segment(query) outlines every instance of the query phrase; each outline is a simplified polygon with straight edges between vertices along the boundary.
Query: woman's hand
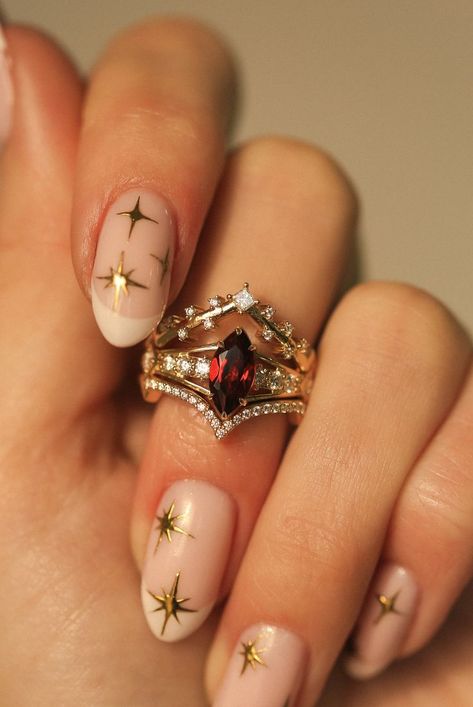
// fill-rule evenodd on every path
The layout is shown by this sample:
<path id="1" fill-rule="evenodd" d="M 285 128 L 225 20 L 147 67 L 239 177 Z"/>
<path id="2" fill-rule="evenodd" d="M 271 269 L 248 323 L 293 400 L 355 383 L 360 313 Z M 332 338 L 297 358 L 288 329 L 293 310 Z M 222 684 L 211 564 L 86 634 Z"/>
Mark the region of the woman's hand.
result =
<path id="1" fill-rule="evenodd" d="M 1 159 L 0 262 L 3 273 L 2 405 L 1 607 L 3 634 L 0 661 L 5 705 L 205 705 L 201 673 L 209 642 L 214 641 L 207 665 L 207 688 L 220 707 L 294 705 L 301 677 L 300 707 L 313 707 L 365 603 L 348 668 L 361 677 L 381 669 L 392 659 L 415 652 L 429 641 L 470 577 L 473 494 L 471 344 L 455 320 L 431 296 L 403 285 L 373 283 L 355 288 L 331 311 L 347 272 L 356 208 L 350 185 L 330 159 L 310 146 L 277 138 L 256 140 L 241 147 L 224 163 L 224 135 L 231 115 L 234 78 L 231 62 L 217 38 L 195 24 L 168 20 L 136 26 L 115 40 L 97 66 L 85 97 L 77 73 L 57 49 L 33 32 L 13 28 L 8 34 L 15 86 L 15 106 L 11 132 Z M 288 429 L 283 415 L 248 421 L 221 442 L 188 404 L 164 398 L 152 415 L 135 396 L 135 359 L 105 343 L 73 278 L 68 241 L 71 226 L 76 270 L 84 289 L 91 292 L 97 320 L 107 338 L 120 346 L 136 342 L 159 318 L 168 297 L 177 309 L 250 282 L 257 295 L 274 303 L 301 336 L 320 339 L 318 372 L 306 417 L 285 451 Z M 321 704 L 380 705 L 468 704 L 472 607 L 465 601 L 428 649 L 369 683 L 358 684 L 337 673 L 329 683 Z M 127 531 L 138 462 L 141 466 L 132 519 L 133 550 L 143 574 L 143 604 L 151 629 L 166 641 L 194 635 L 172 646 L 154 639 L 139 610 L 137 577 L 127 547 Z M 193 611 L 167 617 L 155 597 L 172 589 L 176 561 L 181 562 L 179 593 Z M 162 520 L 174 502 L 181 532 L 161 535 Z M 214 639 L 218 616 L 208 612 L 229 594 L 229 600 Z M 111 287 L 121 265 L 129 290 Z"/>

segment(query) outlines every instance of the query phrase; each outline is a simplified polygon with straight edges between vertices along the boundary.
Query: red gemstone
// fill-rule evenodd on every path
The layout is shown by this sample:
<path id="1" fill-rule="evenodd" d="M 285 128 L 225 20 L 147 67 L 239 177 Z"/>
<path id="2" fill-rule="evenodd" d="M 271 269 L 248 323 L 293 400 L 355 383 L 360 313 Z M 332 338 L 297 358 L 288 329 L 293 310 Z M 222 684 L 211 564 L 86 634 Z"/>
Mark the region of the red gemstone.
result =
<path id="1" fill-rule="evenodd" d="M 255 362 L 250 339 L 244 330 L 236 330 L 224 339 L 223 345 L 217 349 L 210 363 L 209 386 L 215 406 L 220 413 L 229 415 L 241 405 L 240 399 L 247 397 L 255 376 Z"/>

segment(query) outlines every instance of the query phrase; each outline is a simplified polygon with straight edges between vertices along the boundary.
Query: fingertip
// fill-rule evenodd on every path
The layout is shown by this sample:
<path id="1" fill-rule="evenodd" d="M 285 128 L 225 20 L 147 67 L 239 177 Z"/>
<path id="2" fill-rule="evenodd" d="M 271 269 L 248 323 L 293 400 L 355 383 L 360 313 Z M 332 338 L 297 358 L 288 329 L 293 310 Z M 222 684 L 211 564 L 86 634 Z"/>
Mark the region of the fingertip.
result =
<path id="1" fill-rule="evenodd" d="M 367 681 L 379 675 L 386 669 L 387 665 L 378 666 L 367 663 L 356 656 L 350 655 L 343 660 L 343 667 L 348 676 L 358 681 Z"/>

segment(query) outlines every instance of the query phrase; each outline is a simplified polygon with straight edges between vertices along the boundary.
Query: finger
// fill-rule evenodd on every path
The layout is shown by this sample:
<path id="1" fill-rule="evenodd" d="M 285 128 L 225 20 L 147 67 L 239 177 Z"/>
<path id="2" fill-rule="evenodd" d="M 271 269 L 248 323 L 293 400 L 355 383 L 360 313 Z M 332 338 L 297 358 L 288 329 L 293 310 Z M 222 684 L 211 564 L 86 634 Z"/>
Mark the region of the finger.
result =
<path id="1" fill-rule="evenodd" d="M 38 32 L 26 28 L 10 27 L 5 31 L 15 96 L 9 137 L 1 160 L 0 221 L 0 264 L 3 282 L 0 315 L 4 334 L 1 356 L 3 402 L 11 412 L 12 419 L 23 429 L 27 419 L 29 430 L 40 418 L 48 433 L 58 432 L 57 413 L 62 412 L 62 423 L 77 413 L 77 407 L 99 395 L 110 382 L 105 357 L 109 355 L 99 337 L 93 338 L 94 323 L 74 280 L 69 249 L 70 214 L 74 165 L 80 121 L 82 85 L 75 68 L 61 50 Z M 81 371 L 80 386 L 75 378 L 75 371 Z"/>
<path id="2" fill-rule="evenodd" d="M 452 411 L 414 468 L 397 503 L 390 525 L 382 555 L 384 559 L 373 580 L 372 586 L 368 592 L 353 640 L 354 653 L 346 662 L 347 670 L 356 678 L 368 678 L 380 672 L 397 656 L 409 655 L 424 646 L 443 622 L 471 576 L 473 568 L 473 425 L 473 376 L 471 372 Z M 386 596 L 389 604 L 393 596 L 399 596 L 392 607 L 392 615 L 377 624 L 373 624 L 372 618 L 377 596 Z"/>
<path id="3" fill-rule="evenodd" d="M 114 40 L 94 71 L 85 107 L 78 162 L 72 232 L 74 261 L 78 278 L 85 291 L 90 292 L 96 319 L 105 337 L 116 346 L 129 346 L 146 337 L 162 316 L 169 295 L 173 299 L 184 281 L 204 218 L 222 168 L 226 132 L 232 110 L 234 89 L 234 71 L 226 49 L 211 32 L 194 22 L 168 19 L 149 21 L 129 29 Z"/>
<path id="4" fill-rule="evenodd" d="M 464 374 L 468 353 L 464 338 L 427 296 L 400 286 L 371 284 L 356 288 L 346 297 L 330 321 L 321 345 L 318 371 L 307 415 L 290 445 L 259 519 L 230 597 L 208 662 L 208 684 L 213 694 L 228 663 L 227 671 L 213 705 L 220 707 L 257 703 L 264 707 L 292 704 L 313 706 L 352 625 L 375 565 L 394 502 L 408 471 L 450 407 Z M 306 677 L 297 702 L 298 682 L 306 661 Z M 266 668 L 253 664 L 255 652 L 265 661 Z M 240 655 L 243 642 L 246 659 Z"/>
<path id="5" fill-rule="evenodd" d="M 6 141 L 10 132 L 13 113 L 13 83 L 11 74 L 10 57 L 7 46 L 6 36 L 0 23 L 0 150 Z"/>
<path id="6" fill-rule="evenodd" d="M 160 402 L 154 418 L 138 486 L 133 523 L 134 547 L 141 564 L 148 536 L 148 547 L 143 573 L 143 604 L 151 629 L 165 640 L 178 640 L 202 624 L 215 602 L 226 593 L 234 575 L 260 507 L 276 471 L 287 429 L 283 415 L 255 418 L 233 430 L 224 441 L 217 441 L 210 426 L 189 405 L 164 397 Z M 312 338 L 321 326 L 342 276 L 354 213 L 354 200 L 347 183 L 331 161 L 311 147 L 287 140 L 269 139 L 248 143 L 231 158 L 223 182 L 180 305 L 204 302 L 208 294 L 226 294 L 233 283 L 254 282 L 254 294 L 264 302 L 281 303 L 276 320 L 292 319 L 297 334 Z M 194 611 L 166 622 L 153 596 L 171 589 L 178 570 L 180 596 L 190 599 L 185 606 Z M 160 534 L 167 513 L 180 517 L 176 524 L 182 530 L 168 538 Z M 217 336 L 224 338 L 236 321 L 222 320 Z M 310 311 L 304 315 L 305 303 L 310 302 Z"/>

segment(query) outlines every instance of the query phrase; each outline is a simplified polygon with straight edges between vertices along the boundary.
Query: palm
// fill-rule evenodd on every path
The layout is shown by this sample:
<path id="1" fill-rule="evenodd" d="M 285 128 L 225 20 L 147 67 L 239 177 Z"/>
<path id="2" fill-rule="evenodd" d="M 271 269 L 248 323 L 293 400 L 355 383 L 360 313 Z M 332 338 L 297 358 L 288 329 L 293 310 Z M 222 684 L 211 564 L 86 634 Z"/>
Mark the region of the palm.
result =
<path id="1" fill-rule="evenodd" d="M 39 244 L 19 259 L 16 247 L 3 255 L 3 271 L 9 275 L 3 298 L 2 324 L 6 333 L 2 354 L 2 491 L 0 512 L 2 573 L 0 578 L 2 639 L 1 649 L 3 704 L 179 705 L 199 704 L 204 642 L 209 641 L 209 628 L 179 647 L 159 644 L 148 631 L 140 609 L 137 572 L 129 549 L 128 530 L 136 467 L 127 443 L 138 446 L 147 423 L 138 412 L 124 416 L 133 404 L 112 401 L 116 371 L 124 362 L 97 337 L 88 306 L 78 291 L 66 255 L 54 246 Z M 45 272 L 56 272 L 54 289 L 43 278 Z"/>

